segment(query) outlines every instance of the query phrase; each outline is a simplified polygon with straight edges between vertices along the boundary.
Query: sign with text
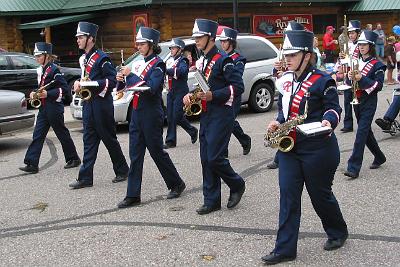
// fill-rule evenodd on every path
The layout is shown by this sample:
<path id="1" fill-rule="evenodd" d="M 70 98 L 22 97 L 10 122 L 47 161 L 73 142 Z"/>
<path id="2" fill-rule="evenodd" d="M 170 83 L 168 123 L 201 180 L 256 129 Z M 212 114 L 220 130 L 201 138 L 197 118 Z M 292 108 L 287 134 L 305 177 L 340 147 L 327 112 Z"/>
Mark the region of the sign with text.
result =
<path id="1" fill-rule="evenodd" d="M 311 14 L 286 14 L 282 15 L 253 15 L 253 32 L 254 34 L 268 38 L 275 37 L 282 37 L 284 31 L 288 24 L 288 22 L 293 20 L 304 25 L 307 30 L 313 31 L 313 27 L 312 16 Z"/>

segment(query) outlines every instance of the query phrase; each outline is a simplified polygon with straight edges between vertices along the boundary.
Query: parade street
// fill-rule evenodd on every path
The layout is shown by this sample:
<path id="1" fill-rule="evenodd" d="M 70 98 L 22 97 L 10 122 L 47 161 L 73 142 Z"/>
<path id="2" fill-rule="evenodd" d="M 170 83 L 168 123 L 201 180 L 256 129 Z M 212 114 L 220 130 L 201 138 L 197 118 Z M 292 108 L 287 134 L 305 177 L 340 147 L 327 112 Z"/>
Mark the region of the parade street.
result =
<path id="1" fill-rule="evenodd" d="M 260 259 L 274 248 L 278 222 L 279 204 L 278 170 L 270 170 L 265 166 L 274 158 L 275 150 L 264 147 L 263 140 L 267 122 L 275 118 L 277 107 L 276 102 L 271 112 L 254 114 L 244 107 L 238 118 L 241 125 L 252 138 L 251 153 L 243 157 L 242 148 L 236 139 L 232 137 L 229 149 L 230 164 L 246 181 L 246 191 L 240 204 L 230 211 L 225 207 L 230 193 L 226 186 L 222 184 L 222 209 L 207 215 L 198 215 L 195 210 L 203 204 L 202 185 L 202 172 L 199 153 L 199 143 L 191 144 L 190 136 L 178 127 L 177 147 L 167 150 L 179 173 L 186 184 L 186 189 L 180 198 L 167 200 L 168 191 L 158 170 L 147 151 L 144 160 L 141 206 L 118 210 L 117 203 L 125 198 L 127 182 L 113 183 L 114 174 L 110 158 L 105 147 L 101 143 L 94 171 L 94 187 L 72 190 L 67 185 L 77 179 L 79 168 L 63 169 L 65 163 L 60 143 L 53 131 L 49 132 L 41 155 L 38 174 L 26 174 L 18 169 L 23 163 L 25 152 L 32 139 L 32 130 L 0 137 L 0 266 L 92 266 L 96 265 L 169 266 L 264 266 Z M 372 129 L 387 160 L 379 169 L 368 169 L 374 158 L 366 147 L 360 178 L 352 180 L 343 175 L 351 154 L 356 132 L 341 133 L 342 122 L 335 131 L 340 146 L 341 160 L 335 176 L 333 191 L 339 203 L 349 230 L 349 238 L 343 247 L 334 251 L 322 250 L 327 237 L 313 208 L 306 190 L 303 190 L 301 227 L 296 260 L 286 264 L 290 266 L 400 266 L 400 225 L 399 134 L 393 137 L 384 132 L 373 122 Z M 65 107 L 65 119 L 80 156 L 83 157 L 82 123 L 71 119 L 69 107 Z M 382 117 L 388 106 L 387 99 L 391 100 L 393 86 L 385 86 L 379 94 L 379 102 L 375 118 Z M 118 125 L 117 130 L 118 139 L 129 165 L 128 151 L 129 135 L 127 125 Z M 339 101 L 343 105 L 343 96 L 339 96 Z M 199 122 L 195 120 L 194 125 L 199 127 Z"/>

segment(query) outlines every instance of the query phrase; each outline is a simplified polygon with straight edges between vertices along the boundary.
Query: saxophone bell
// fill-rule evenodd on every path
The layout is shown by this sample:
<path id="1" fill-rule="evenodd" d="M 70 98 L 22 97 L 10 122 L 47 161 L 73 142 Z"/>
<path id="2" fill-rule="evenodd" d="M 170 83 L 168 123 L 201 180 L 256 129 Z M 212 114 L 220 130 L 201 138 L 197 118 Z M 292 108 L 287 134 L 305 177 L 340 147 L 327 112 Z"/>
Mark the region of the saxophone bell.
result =
<path id="1" fill-rule="evenodd" d="M 91 99 L 92 94 L 90 90 L 85 88 L 83 88 L 79 91 L 78 95 L 81 99 L 83 101 L 87 101 Z"/>
<path id="2" fill-rule="evenodd" d="M 272 144 L 271 147 L 275 149 L 276 148 L 281 151 L 287 153 L 285 152 L 289 152 L 294 146 L 294 139 L 290 136 L 286 135 L 288 136 L 283 136 L 278 139 L 277 143 Z"/>
<path id="3" fill-rule="evenodd" d="M 186 116 L 196 116 L 201 114 L 202 110 L 201 99 L 198 98 L 197 95 L 201 90 L 200 86 L 196 85 L 196 89 L 192 92 L 192 94 L 190 98 L 190 104 L 186 106 L 183 107 L 184 112 Z"/>
<path id="4" fill-rule="evenodd" d="M 30 105 L 34 108 L 39 108 L 41 106 L 41 102 L 40 98 L 37 97 L 37 94 L 34 98 L 29 100 Z"/>

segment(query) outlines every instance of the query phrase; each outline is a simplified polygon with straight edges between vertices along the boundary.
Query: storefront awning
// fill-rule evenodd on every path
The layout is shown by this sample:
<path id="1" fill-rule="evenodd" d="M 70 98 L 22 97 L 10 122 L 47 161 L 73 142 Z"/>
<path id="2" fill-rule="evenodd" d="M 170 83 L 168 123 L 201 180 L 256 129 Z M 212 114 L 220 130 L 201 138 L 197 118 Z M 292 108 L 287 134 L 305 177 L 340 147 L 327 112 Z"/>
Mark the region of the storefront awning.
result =
<path id="1" fill-rule="evenodd" d="M 69 23 L 92 18 L 95 17 L 95 14 L 82 14 L 78 15 L 74 15 L 58 17 L 50 19 L 43 20 L 26 23 L 20 24 L 17 28 L 23 30 L 26 29 L 35 29 L 48 27 L 63 24 Z"/>

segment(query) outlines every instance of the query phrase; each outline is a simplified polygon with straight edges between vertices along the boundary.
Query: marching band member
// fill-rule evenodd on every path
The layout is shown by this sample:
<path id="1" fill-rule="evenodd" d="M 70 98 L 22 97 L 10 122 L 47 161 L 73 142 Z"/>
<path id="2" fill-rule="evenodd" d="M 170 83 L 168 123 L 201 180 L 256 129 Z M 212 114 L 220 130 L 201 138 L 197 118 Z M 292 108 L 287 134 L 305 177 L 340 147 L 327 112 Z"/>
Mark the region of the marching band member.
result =
<path id="1" fill-rule="evenodd" d="M 26 153 L 24 163 L 27 165 L 18 169 L 30 173 L 37 173 L 39 170 L 38 166 L 43 144 L 50 127 L 52 127 L 62 146 L 66 162 L 65 169 L 77 167 L 82 163 L 78 155 L 69 131 L 65 126 L 64 121 L 64 105 L 62 100 L 62 96 L 68 93 L 68 86 L 58 67 L 52 61 L 52 44 L 41 42 L 35 43 L 34 55 L 37 62 L 41 65 L 38 69 L 38 87 L 49 86 L 41 92 L 38 92 L 41 103 L 33 134 L 33 139 Z M 30 99 L 34 99 L 36 92 L 30 92 Z M 51 82 L 55 84 L 50 85 Z"/>
<path id="2" fill-rule="evenodd" d="M 359 54 L 357 43 L 361 30 L 361 25 L 360 21 L 356 20 L 350 20 L 348 27 L 348 37 L 349 41 L 348 42 L 349 56 L 351 56 L 353 60 L 358 60 Z M 343 122 L 344 126 L 341 130 L 341 132 L 345 133 L 353 131 L 353 117 L 352 113 L 353 113 L 352 105 L 350 103 L 353 99 L 351 90 L 345 90 L 343 94 L 344 96 L 344 117 Z M 352 66 L 348 66 L 349 62 L 345 62 L 347 63 L 342 65 L 338 76 L 343 75 L 343 68 L 352 68 Z M 339 56 L 342 61 L 345 59 L 345 55 L 341 52 Z"/>
<path id="3" fill-rule="evenodd" d="M 357 131 L 352 154 L 348 161 L 347 170 L 344 175 L 353 178 L 358 178 L 362 164 L 365 145 L 369 149 L 374 156 L 374 160 L 369 169 L 374 169 L 378 168 L 386 161 L 386 157 L 380 149 L 371 128 L 371 124 L 376 111 L 378 98 L 378 92 L 382 89 L 386 67 L 383 63 L 376 59 L 375 54 L 375 42 L 378 36 L 377 34 L 371 31 L 365 30 L 361 34 L 357 43 L 360 55 L 359 68 L 355 73 L 348 72 L 349 78 L 353 83 L 358 83 L 359 88 L 356 92 L 356 96 L 360 103 L 354 106 L 354 110 L 358 125 Z"/>
<path id="4" fill-rule="evenodd" d="M 279 61 L 274 62 L 274 66 L 273 73 L 274 77 L 279 78 L 280 78 L 287 69 L 286 68 L 284 60 L 282 51 L 280 51 L 282 54 L 280 57 Z M 305 30 L 304 26 L 303 25 L 292 20 L 288 22 L 288 26 L 286 27 L 285 32 L 295 30 Z M 269 169 L 276 169 L 280 166 L 278 162 L 279 160 L 277 152 L 276 152 L 273 160 L 265 166 Z M 282 94 L 280 93 L 278 98 L 282 98 Z"/>
<path id="5" fill-rule="evenodd" d="M 88 100 L 83 102 L 83 136 L 84 150 L 83 163 L 79 172 L 78 179 L 69 185 L 72 189 L 78 189 L 86 187 L 91 187 L 93 184 L 93 169 L 97 156 L 100 141 L 102 141 L 107 149 L 112 161 L 114 171 L 116 176 L 112 181 L 114 183 L 126 180 L 129 168 L 127 164 L 116 135 L 113 100 L 111 93 L 116 83 L 115 77 L 116 71 L 107 54 L 100 50 L 95 45 L 98 25 L 87 22 L 79 22 L 76 35 L 79 48 L 85 52 L 79 59 L 82 71 L 82 77 L 81 81 L 75 81 L 74 86 L 74 92 L 79 93 L 82 89 L 81 85 L 82 79 L 89 79 L 98 83 L 98 86 L 91 89 L 92 97 Z"/>
<path id="6" fill-rule="evenodd" d="M 236 70 L 240 72 L 242 78 L 246 62 L 246 59 L 235 50 L 237 45 L 236 37 L 237 39 L 237 31 L 233 29 L 227 27 L 222 30 L 219 40 L 221 44 L 221 47 L 233 61 Z M 239 123 L 236 119 L 240 111 L 241 105 L 241 95 L 234 95 L 234 101 L 233 105 L 234 115 L 235 119 L 232 133 L 239 141 L 243 149 L 243 155 L 247 155 L 250 151 L 251 147 L 251 139 L 249 135 L 245 134 L 242 128 Z M 228 156 L 228 151 L 226 151 L 226 156 Z"/>
<path id="7" fill-rule="evenodd" d="M 169 47 L 171 52 L 171 56 L 173 60 L 171 66 L 167 66 L 166 73 L 166 78 L 168 81 L 167 108 L 167 114 L 168 128 L 165 142 L 164 149 L 175 147 L 177 142 L 177 125 L 181 126 L 191 137 L 192 145 L 198 140 L 198 130 L 190 124 L 184 115 L 183 106 L 183 96 L 189 92 L 188 84 L 187 84 L 189 68 L 189 60 L 183 56 L 182 52 L 185 47 L 185 42 L 178 38 L 174 38 Z"/>
<path id="8" fill-rule="evenodd" d="M 148 86 L 148 90 L 134 93 L 132 114 L 129 126 L 129 151 L 131 162 L 128 178 L 127 193 L 125 198 L 118 204 L 118 208 L 124 208 L 139 205 L 141 201 L 141 188 L 144 158 L 146 147 L 150 154 L 162 176 L 170 192 L 167 196 L 167 199 L 178 198 L 184 190 L 186 186 L 184 182 L 179 175 L 167 152 L 163 151 L 163 128 L 164 114 L 162 106 L 162 92 L 166 67 L 165 62 L 157 55 L 162 51 L 158 44 L 161 33 L 154 29 L 146 27 L 141 27 L 138 32 L 136 38 L 136 45 L 140 53 L 144 57 L 145 65 L 141 69 L 141 73 L 131 73 L 130 67 L 123 67 L 121 72 L 117 74 L 117 80 L 121 82 L 120 84 L 124 85 L 124 80 L 127 89 L 141 86 Z"/>
<path id="9" fill-rule="evenodd" d="M 379 118 L 375 120 L 375 122 L 382 130 L 386 131 L 390 131 L 395 120 L 399 113 L 400 109 L 400 88 L 396 89 L 395 90 L 392 102 L 386 112 L 383 118 Z"/>
<path id="10" fill-rule="evenodd" d="M 207 214 L 221 209 L 221 179 L 227 184 L 230 189 L 230 196 L 227 205 L 229 209 L 235 207 L 240 201 L 245 189 L 245 182 L 232 168 L 228 160 L 223 156 L 228 146 L 234 123 L 234 115 L 233 108 L 234 98 L 242 94 L 244 90 L 243 81 L 240 73 L 236 70 L 232 59 L 224 53 L 221 53 L 215 45 L 215 41 L 218 24 L 214 21 L 203 19 L 196 19 L 194 25 L 192 37 L 194 37 L 197 48 L 203 51 L 204 55 L 202 59 L 202 64 L 198 64 L 200 68 L 198 68 L 204 76 L 210 86 L 210 90 L 198 94 L 202 101 L 203 110 L 200 120 L 200 153 L 203 177 L 203 189 L 204 203 L 200 208 L 196 210 L 199 215 Z M 183 100 L 185 105 L 189 105 L 192 94 L 188 93 Z"/>
<path id="11" fill-rule="evenodd" d="M 348 236 L 347 227 L 336 199 L 332 191 L 332 183 L 340 158 L 338 143 L 334 133 L 307 137 L 293 130 L 289 134 L 294 140 L 294 148 L 288 152 L 278 151 L 279 163 L 280 206 L 279 219 L 279 227 L 274 250 L 268 255 L 261 258 L 267 264 L 276 264 L 281 262 L 295 260 L 297 252 L 297 245 L 300 222 L 301 208 L 301 195 L 305 184 L 315 211 L 320 218 L 324 229 L 328 237 L 323 249 L 328 250 L 337 249 L 343 245 Z M 313 41 L 314 35 L 311 31 L 286 31 L 283 49 L 288 70 L 277 82 L 277 86 L 282 95 L 278 102 L 279 111 L 277 120 L 269 123 L 268 131 L 272 132 L 276 131 L 280 124 L 304 114 L 307 109 L 305 123 L 314 122 L 322 122 L 322 126 L 329 126 L 333 129 L 338 125 L 341 111 L 338 101 L 335 81 L 326 73 L 316 69 L 313 65 L 315 54 L 313 54 Z"/>

